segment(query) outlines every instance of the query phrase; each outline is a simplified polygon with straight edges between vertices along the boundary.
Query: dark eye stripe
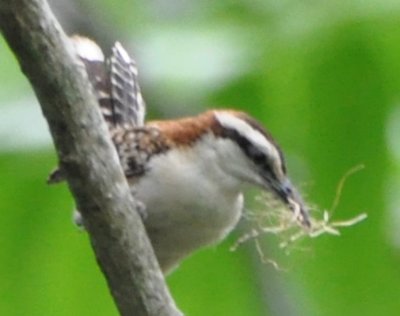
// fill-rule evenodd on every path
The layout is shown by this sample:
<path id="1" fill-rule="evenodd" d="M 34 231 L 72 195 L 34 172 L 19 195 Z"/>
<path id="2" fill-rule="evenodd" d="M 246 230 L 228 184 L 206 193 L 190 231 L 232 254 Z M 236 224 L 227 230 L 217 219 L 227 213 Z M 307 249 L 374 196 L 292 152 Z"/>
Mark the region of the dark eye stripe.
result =
<path id="1" fill-rule="evenodd" d="M 287 170 L 286 169 L 285 159 L 281 150 L 279 146 L 275 141 L 270 133 L 265 129 L 253 118 L 243 113 L 242 112 L 241 117 L 245 122 L 246 122 L 253 128 L 258 131 L 263 135 L 265 136 L 267 140 L 273 144 L 277 150 L 281 161 L 281 166 L 283 174 L 286 174 Z"/>
<path id="2" fill-rule="evenodd" d="M 242 150 L 245 154 L 247 156 L 261 169 L 263 174 L 268 175 L 271 179 L 277 180 L 277 177 L 273 171 L 271 164 L 267 158 L 267 156 L 249 141 L 249 140 L 233 129 L 225 128 L 222 136 L 228 138 L 237 143 Z"/>

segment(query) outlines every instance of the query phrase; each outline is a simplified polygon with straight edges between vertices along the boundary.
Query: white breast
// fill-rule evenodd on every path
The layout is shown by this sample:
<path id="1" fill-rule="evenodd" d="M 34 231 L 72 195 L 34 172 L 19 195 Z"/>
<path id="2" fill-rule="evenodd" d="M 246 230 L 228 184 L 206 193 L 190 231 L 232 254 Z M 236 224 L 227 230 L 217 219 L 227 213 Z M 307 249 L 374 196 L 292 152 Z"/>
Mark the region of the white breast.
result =
<path id="1" fill-rule="evenodd" d="M 215 149 L 209 142 L 214 142 L 213 136 L 208 136 L 193 147 L 185 147 L 170 150 L 165 154 L 155 157 L 150 161 L 148 173 L 140 179 L 136 186 L 137 198 L 145 204 L 147 216 L 144 223 L 163 271 L 168 272 L 178 264 L 181 259 L 198 248 L 220 240 L 238 223 L 243 205 L 243 197 L 240 191 L 241 183 L 238 179 L 226 173 Z"/>

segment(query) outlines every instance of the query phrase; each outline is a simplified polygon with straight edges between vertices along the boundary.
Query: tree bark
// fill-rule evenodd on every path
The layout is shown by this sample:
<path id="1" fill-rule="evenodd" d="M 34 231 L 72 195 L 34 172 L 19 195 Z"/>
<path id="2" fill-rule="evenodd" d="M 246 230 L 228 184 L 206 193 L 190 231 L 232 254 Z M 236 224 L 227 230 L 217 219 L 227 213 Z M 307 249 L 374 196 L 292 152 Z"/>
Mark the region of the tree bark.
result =
<path id="1" fill-rule="evenodd" d="M 53 15 L 46 1 L 42 0 L 0 0 L 0 29 L 19 62 L 22 70 L 29 80 L 41 105 L 42 111 L 48 122 L 51 134 L 58 154 L 60 166 L 65 174 L 70 189 L 81 213 L 99 264 L 107 280 L 110 289 L 121 315 L 144 315 L 159 316 L 180 315 L 168 290 L 137 210 L 137 205 L 132 196 L 115 150 L 83 67 L 74 52 L 71 44 Z"/>

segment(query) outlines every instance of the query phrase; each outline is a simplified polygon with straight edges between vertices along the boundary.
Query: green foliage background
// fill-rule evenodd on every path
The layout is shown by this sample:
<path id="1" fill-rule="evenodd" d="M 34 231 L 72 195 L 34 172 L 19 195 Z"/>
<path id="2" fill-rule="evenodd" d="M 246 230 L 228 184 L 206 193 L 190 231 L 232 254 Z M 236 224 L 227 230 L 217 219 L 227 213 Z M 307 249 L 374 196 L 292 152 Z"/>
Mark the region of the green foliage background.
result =
<path id="1" fill-rule="evenodd" d="M 76 2 L 76 15 L 85 14 L 85 25 L 79 26 L 67 22 L 75 15 L 59 9 L 58 13 L 69 32 L 87 33 L 104 44 L 118 38 L 137 55 L 150 117 L 169 117 L 181 114 L 194 114 L 208 107 L 233 107 L 247 111 L 260 120 L 276 137 L 286 153 L 290 172 L 309 200 L 323 209 L 330 207 L 338 182 L 345 172 L 355 165 L 363 162 L 367 169 L 349 179 L 334 219 L 349 218 L 363 212 L 368 212 L 368 220 L 344 231 L 340 237 L 327 236 L 302 243 L 301 248 L 286 256 L 279 250 L 273 236 L 266 236 L 265 252 L 286 270 L 281 272 L 261 263 L 251 243 L 232 253 L 228 249 L 241 233 L 235 232 L 223 245 L 200 251 L 187 260 L 167 279 L 178 304 L 187 315 L 324 315 L 398 315 L 400 308 L 399 208 L 400 172 L 400 57 L 400 4 L 395 1 L 252 1 L 229 0 L 196 2 L 172 1 L 86 1 Z M 10 123 L 3 114 L 16 103 L 33 96 L 30 89 L 6 44 L 0 38 L 0 125 L 8 126 L 9 135 L 0 129 L 0 315 L 118 315 L 96 264 L 85 233 L 76 229 L 71 222 L 72 199 L 65 186 L 47 187 L 45 181 L 48 171 L 57 163 L 52 145 L 21 144 L 10 147 L 22 127 L 33 133 L 45 126 L 45 121 L 20 120 L 18 116 Z M 215 63 L 214 56 L 224 57 Z"/>

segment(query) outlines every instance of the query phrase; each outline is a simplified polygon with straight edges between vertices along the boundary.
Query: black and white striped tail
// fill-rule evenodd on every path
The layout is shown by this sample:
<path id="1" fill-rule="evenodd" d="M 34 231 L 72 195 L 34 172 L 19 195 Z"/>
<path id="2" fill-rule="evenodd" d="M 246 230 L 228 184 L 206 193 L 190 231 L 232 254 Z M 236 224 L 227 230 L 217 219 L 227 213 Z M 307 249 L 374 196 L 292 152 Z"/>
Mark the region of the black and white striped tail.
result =
<path id="1" fill-rule="evenodd" d="M 144 125 L 145 111 L 145 104 L 142 97 L 138 81 L 138 71 L 135 62 L 129 56 L 121 44 L 117 42 L 113 47 L 111 56 L 106 60 L 102 51 L 96 43 L 84 37 L 74 36 L 71 39 L 78 55 L 84 64 L 90 81 L 94 89 L 95 94 L 98 100 L 102 114 L 107 123 L 110 130 L 120 127 L 124 128 Z M 48 179 L 49 184 L 60 182 L 64 180 L 63 170 L 56 168 L 50 175 Z"/>
<path id="2" fill-rule="evenodd" d="M 109 126 L 110 129 L 120 126 L 140 126 L 144 125 L 145 111 L 145 104 L 141 94 L 140 87 L 138 81 L 138 72 L 135 61 L 131 59 L 126 51 L 119 42 L 116 42 L 112 48 L 112 55 L 105 60 L 104 56 L 99 46 L 91 40 L 81 37 L 72 37 L 73 42 L 78 55 L 85 65 L 89 79 L 93 86 L 101 108 L 102 113 Z"/>
<path id="3" fill-rule="evenodd" d="M 138 70 L 135 61 L 130 58 L 128 54 L 119 42 L 116 42 L 112 49 L 112 54 L 108 60 L 110 72 L 111 93 L 113 104 L 113 117 L 116 124 L 121 125 L 125 124 L 137 126 L 141 126 L 144 125 L 145 110 L 145 104 L 141 94 L 138 78 Z"/>

